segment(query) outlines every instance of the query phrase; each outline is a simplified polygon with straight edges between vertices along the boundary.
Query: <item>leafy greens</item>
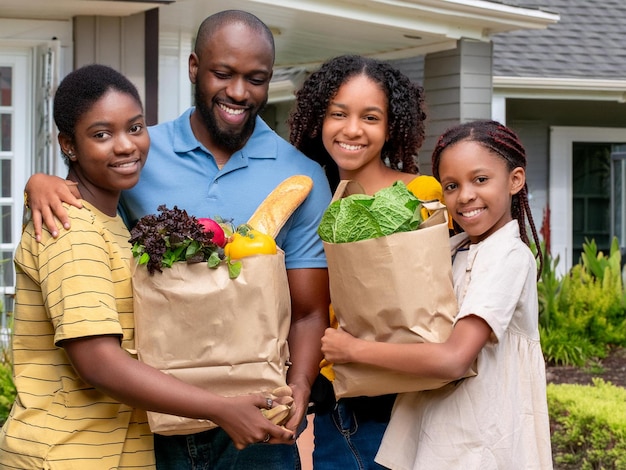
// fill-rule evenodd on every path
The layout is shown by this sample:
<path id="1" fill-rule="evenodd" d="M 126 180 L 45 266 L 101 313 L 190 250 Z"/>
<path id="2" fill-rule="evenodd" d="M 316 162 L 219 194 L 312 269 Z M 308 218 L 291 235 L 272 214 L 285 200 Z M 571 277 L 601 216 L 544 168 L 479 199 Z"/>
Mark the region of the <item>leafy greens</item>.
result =
<path id="1" fill-rule="evenodd" d="M 318 233 L 323 241 L 334 243 L 340 243 L 351 242 L 389 235 L 393 233 L 410 231 L 417 229 L 422 220 L 420 209 L 421 202 L 408 190 L 403 182 L 399 181 L 392 185 L 382 189 L 372 196 L 361 194 L 354 194 L 332 202 L 323 215 L 319 228 Z"/>

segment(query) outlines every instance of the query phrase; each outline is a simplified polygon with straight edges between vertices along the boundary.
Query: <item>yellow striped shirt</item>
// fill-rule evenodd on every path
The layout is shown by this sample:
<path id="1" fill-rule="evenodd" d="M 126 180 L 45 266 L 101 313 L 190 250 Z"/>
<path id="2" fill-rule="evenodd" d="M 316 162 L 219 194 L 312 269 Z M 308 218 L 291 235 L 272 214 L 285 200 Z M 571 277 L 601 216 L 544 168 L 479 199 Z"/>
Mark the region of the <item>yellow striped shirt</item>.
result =
<path id="1" fill-rule="evenodd" d="M 62 232 L 55 241 L 48 232 L 43 232 L 41 243 L 35 241 L 32 223 L 27 224 L 15 257 L 16 275 L 16 293 L 13 347 L 14 376 L 18 395 L 8 420 L 0 432 L 0 469 L 97 469 L 154 469 L 153 441 L 144 412 L 119 403 L 82 381 L 72 366 L 63 348 L 57 346 L 62 340 L 98 335 L 119 335 L 125 349 L 134 349 L 134 327 L 130 262 L 129 234 L 120 217 L 108 217 L 83 200 L 83 210 L 68 206 L 72 229 Z M 94 362 L 93 367 L 107 367 Z"/>

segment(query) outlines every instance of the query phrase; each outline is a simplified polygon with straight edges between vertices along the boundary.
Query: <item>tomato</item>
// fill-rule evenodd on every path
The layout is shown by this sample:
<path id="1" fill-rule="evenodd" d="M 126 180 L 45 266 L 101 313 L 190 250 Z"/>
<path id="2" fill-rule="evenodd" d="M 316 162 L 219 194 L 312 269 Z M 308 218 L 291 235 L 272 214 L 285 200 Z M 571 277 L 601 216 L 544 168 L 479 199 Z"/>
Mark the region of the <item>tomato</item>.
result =
<path id="1" fill-rule="evenodd" d="M 224 250 L 225 255 L 231 259 L 239 259 L 259 254 L 277 254 L 277 248 L 275 240 L 270 236 L 256 230 L 245 227 L 244 229 L 239 228 L 230 238 L 229 242 L 225 245 Z"/>

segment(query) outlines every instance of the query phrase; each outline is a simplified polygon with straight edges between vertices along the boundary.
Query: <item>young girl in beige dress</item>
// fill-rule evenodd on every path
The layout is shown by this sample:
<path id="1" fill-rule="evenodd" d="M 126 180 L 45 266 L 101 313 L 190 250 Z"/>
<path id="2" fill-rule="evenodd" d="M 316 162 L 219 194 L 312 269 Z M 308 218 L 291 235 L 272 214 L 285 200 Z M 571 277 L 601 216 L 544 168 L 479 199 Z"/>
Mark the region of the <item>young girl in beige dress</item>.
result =
<path id="1" fill-rule="evenodd" d="M 453 236 L 453 244 L 460 246 L 453 260 L 454 284 L 460 307 L 451 336 L 445 343 L 391 344 L 360 340 L 341 330 L 328 329 L 322 341 L 325 358 L 336 363 L 359 362 L 413 374 L 453 380 L 461 377 L 476 360 L 478 376 L 450 383 L 441 389 L 399 395 L 376 459 L 381 464 L 392 469 L 445 470 L 552 469 L 549 422 L 546 398 L 545 366 L 538 333 L 537 263 L 530 249 L 526 226 L 526 216 L 536 243 L 538 238 L 529 207 L 525 176 L 526 160 L 525 151 L 518 138 L 510 129 L 494 121 L 476 121 L 450 129 L 441 137 L 433 154 L 433 173 L 442 185 L 447 206 L 455 221 L 465 232 Z"/>

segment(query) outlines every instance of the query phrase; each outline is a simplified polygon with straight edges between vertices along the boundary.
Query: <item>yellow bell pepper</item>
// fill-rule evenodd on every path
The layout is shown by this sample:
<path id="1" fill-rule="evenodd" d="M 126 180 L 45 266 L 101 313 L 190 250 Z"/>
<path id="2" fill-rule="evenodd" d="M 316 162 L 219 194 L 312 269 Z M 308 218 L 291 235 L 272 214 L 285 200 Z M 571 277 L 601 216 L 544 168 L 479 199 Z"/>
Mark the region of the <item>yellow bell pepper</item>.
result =
<path id="1" fill-rule="evenodd" d="M 271 236 L 250 228 L 245 227 L 239 229 L 231 236 L 229 241 L 224 248 L 224 254 L 231 259 L 235 260 L 259 254 L 277 254 L 277 246 L 275 241 Z"/>

